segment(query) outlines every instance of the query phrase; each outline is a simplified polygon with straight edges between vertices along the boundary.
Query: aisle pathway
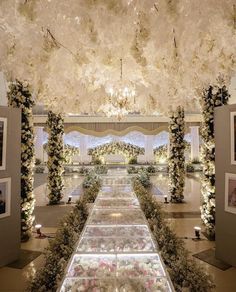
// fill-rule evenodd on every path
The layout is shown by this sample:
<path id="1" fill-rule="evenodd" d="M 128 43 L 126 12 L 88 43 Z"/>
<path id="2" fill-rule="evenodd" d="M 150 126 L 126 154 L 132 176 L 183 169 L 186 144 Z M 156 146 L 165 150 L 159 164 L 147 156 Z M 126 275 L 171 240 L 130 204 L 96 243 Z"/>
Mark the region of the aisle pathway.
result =
<path id="1" fill-rule="evenodd" d="M 125 170 L 110 170 L 108 175 L 103 177 L 103 185 L 101 190 L 98 195 L 82 235 L 68 265 L 65 277 L 59 292 L 74 291 L 104 291 L 111 292 L 168 291 L 173 291 L 172 287 L 149 231 L 146 220 L 143 213 L 140 208 L 138 200 L 132 190 L 131 179 L 127 174 Z"/>

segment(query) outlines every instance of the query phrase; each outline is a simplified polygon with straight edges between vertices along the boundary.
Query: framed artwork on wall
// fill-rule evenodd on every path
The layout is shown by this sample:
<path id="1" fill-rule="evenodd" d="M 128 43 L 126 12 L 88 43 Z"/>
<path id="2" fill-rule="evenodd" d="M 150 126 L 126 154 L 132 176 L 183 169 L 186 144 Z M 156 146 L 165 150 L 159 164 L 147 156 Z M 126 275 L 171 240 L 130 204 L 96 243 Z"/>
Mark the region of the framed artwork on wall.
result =
<path id="1" fill-rule="evenodd" d="M 0 219 L 5 217 L 10 216 L 11 202 L 11 178 L 2 178 L 4 179 L 0 179 Z"/>
<path id="2" fill-rule="evenodd" d="M 225 211 L 228 212 L 236 214 L 236 174 L 228 173 L 226 173 L 225 176 Z"/>
<path id="3" fill-rule="evenodd" d="M 5 170 L 6 168 L 6 155 L 7 131 L 7 119 L 5 118 L 1 118 L 0 116 L 0 170 Z"/>

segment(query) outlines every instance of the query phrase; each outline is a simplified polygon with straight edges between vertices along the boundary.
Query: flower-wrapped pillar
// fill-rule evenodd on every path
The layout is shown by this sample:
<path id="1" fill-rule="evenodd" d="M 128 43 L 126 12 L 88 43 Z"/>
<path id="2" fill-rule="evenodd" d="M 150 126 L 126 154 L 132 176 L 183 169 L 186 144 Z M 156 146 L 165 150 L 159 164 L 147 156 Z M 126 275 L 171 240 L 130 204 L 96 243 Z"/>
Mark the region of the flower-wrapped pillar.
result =
<path id="1" fill-rule="evenodd" d="M 51 111 L 48 112 L 47 126 L 48 134 L 49 134 L 47 146 L 48 162 L 47 161 L 48 173 L 48 184 L 49 192 L 48 196 L 49 200 L 49 204 L 53 205 L 54 204 L 58 204 L 62 198 L 63 194 L 62 193 L 64 185 L 63 184 L 63 180 L 62 175 L 63 171 L 64 155 L 64 149 L 63 138 L 64 130 L 63 119 L 60 114 L 56 114 Z"/>
<path id="2" fill-rule="evenodd" d="M 33 214 L 35 201 L 33 191 L 33 177 L 34 155 L 34 135 L 33 122 L 32 109 L 34 102 L 32 96 L 30 92 L 28 83 L 23 83 L 17 80 L 10 84 L 8 95 L 8 102 L 9 106 L 16 108 L 21 108 L 22 112 L 21 119 L 21 240 L 24 241 L 28 240 L 31 235 L 32 226 L 33 224 L 34 218 Z"/>
<path id="3" fill-rule="evenodd" d="M 203 172 L 202 185 L 201 194 L 202 192 L 203 202 L 201 208 L 201 217 L 205 225 L 207 234 L 210 239 L 214 239 L 215 235 L 215 152 L 214 129 L 214 108 L 222 105 L 227 104 L 230 96 L 225 86 L 222 87 L 222 88 L 210 86 L 208 89 L 204 90 L 201 101 L 203 120 L 201 132 L 203 142 L 202 151 Z"/>
<path id="4" fill-rule="evenodd" d="M 169 126 L 170 144 L 169 167 L 169 188 L 170 198 L 171 202 L 175 203 L 179 203 L 183 202 L 184 196 L 183 194 L 185 181 L 185 154 L 184 156 L 185 146 L 184 135 L 185 131 L 184 112 L 183 108 L 178 107 L 176 111 L 171 113 L 170 118 Z"/>

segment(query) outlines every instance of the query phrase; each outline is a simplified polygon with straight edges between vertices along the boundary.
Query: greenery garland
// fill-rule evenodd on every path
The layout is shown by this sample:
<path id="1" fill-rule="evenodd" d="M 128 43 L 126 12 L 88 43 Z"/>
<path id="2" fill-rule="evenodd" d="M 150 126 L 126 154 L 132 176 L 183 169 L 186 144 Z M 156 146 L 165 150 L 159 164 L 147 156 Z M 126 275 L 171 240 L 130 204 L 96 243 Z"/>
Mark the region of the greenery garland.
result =
<path id="1" fill-rule="evenodd" d="M 170 152 L 168 164 L 169 168 L 169 192 L 171 196 L 170 202 L 179 203 L 183 202 L 184 196 L 183 194 L 185 181 L 185 154 L 184 156 L 185 146 L 184 135 L 185 131 L 184 112 L 183 108 L 179 106 L 176 111 L 171 113 L 170 118 L 169 126 L 170 142 Z"/>
<path id="2" fill-rule="evenodd" d="M 127 158 L 125 159 L 130 160 L 132 158 L 137 158 L 138 155 L 144 154 L 144 148 L 129 143 L 121 142 L 110 142 L 112 143 L 108 143 L 92 148 L 91 147 L 88 151 L 88 155 L 91 155 L 93 161 L 102 157 L 107 154 L 122 154 Z"/>
<path id="3" fill-rule="evenodd" d="M 17 81 L 11 83 L 9 88 L 8 97 L 8 105 L 14 108 L 21 108 L 22 112 L 21 119 L 21 237 L 22 241 L 28 240 L 31 235 L 32 226 L 33 224 L 34 218 L 33 214 L 35 201 L 33 191 L 33 178 L 34 156 L 34 136 L 33 121 L 32 108 L 34 103 L 29 87 L 28 83 Z"/>
<path id="4" fill-rule="evenodd" d="M 94 202 L 99 191 L 101 186 L 101 179 L 95 179 L 89 188 L 85 190 L 83 195 L 80 197 L 72 211 L 61 220 L 59 227 L 56 233 L 55 240 L 49 241 L 49 245 L 45 251 L 45 263 L 43 267 L 37 271 L 29 286 L 28 291 L 35 292 L 46 292 L 50 291 L 53 292 L 57 290 L 58 285 L 62 278 L 68 261 L 72 254 L 74 250 L 74 246 L 79 238 L 88 217 L 88 211 L 87 204 Z"/>
<path id="5" fill-rule="evenodd" d="M 64 129 L 62 116 L 60 114 L 56 114 L 51 111 L 48 112 L 47 126 L 48 134 L 49 134 L 47 146 L 48 162 L 47 160 L 48 174 L 48 184 L 49 192 L 48 196 L 49 200 L 49 204 L 58 204 L 62 198 L 63 195 L 62 192 L 64 186 L 63 183 L 62 174 L 64 170 L 63 167 L 64 158 L 63 139 Z"/>
<path id="6" fill-rule="evenodd" d="M 201 133 L 203 142 L 202 151 L 203 173 L 201 194 L 202 192 L 203 202 L 201 208 L 201 217 L 205 225 L 207 234 L 210 239 L 214 239 L 215 235 L 215 159 L 214 122 L 214 108 L 220 106 L 227 104 L 230 96 L 225 86 L 221 88 L 211 86 L 203 92 L 201 102 L 203 121 L 201 129 Z"/>
<path id="7" fill-rule="evenodd" d="M 142 181 L 137 176 L 133 183 L 134 190 L 139 200 L 141 208 L 143 211 L 148 221 L 149 226 L 158 245 L 160 253 L 167 268 L 173 284 L 177 292 L 186 291 L 207 292 L 211 291 L 214 287 L 211 277 L 204 272 L 202 268 L 194 259 L 190 258 L 188 251 L 186 249 L 183 241 L 177 237 L 175 233 L 173 232 L 165 219 L 165 215 L 160 204 L 156 200 L 155 196 L 152 195 L 145 189 L 146 181 L 144 185 Z"/>

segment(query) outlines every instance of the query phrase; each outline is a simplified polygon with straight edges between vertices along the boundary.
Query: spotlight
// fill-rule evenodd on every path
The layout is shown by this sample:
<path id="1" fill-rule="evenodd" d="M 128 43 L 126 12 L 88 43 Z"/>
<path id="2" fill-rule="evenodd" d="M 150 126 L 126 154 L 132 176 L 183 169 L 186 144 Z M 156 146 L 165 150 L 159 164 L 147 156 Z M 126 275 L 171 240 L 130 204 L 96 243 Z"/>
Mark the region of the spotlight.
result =
<path id="1" fill-rule="evenodd" d="M 41 237 L 42 236 L 41 229 L 42 225 L 40 224 L 36 224 L 35 226 L 36 232 L 38 235 L 38 237 Z"/>
<path id="2" fill-rule="evenodd" d="M 72 196 L 70 195 L 69 194 L 67 204 L 71 204 L 72 202 L 71 203 L 72 199 Z"/>
<path id="3" fill-rule="evenodd" d="M 164 203 L 166 204 L 170 203 L 168 201 L 168 196 L 166 195 L 164 195 Z"/>
<path id="4" fill-rule="evenodd" d="M 200 236 L 201 228 L 197 226 L 194 227 L 195 235 L 195 239 L 200 240 Z"/>

